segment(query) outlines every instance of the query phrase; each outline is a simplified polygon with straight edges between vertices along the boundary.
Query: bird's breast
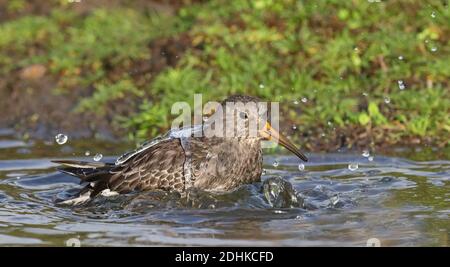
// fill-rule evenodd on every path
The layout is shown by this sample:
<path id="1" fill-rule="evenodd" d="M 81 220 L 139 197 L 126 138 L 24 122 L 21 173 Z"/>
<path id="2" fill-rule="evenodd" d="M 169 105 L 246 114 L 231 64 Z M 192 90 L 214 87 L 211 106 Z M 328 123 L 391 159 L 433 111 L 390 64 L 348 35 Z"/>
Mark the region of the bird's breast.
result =
<path id="1" fill-rule="evenodd" d="M 259 181 L 262 170 L 262 156 L 261 147 L 259 142 L 241 142 L 231 139 L 232 140 L 212 141 L 201 144 L 191 144 L 192 153 L 191 154 L 192 158 L 186 161 L 190 164 L 193 186 L 206 190 L 217 191 L 225 191 L 230 190 L 242 184 L 246 184 Z M 202 149 L 195 149 L 195 147 L 201 147 Z"/>

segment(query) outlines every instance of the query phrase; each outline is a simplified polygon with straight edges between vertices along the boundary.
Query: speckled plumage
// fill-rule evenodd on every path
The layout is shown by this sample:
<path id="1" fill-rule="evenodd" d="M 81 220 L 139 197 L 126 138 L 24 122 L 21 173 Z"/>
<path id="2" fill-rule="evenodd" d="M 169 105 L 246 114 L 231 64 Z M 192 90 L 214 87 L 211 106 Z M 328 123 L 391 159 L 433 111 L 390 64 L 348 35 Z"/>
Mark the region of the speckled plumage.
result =
<path id="1" fill-rule="evenodd" d="M 129 158 L 118 164 L 80 162 L 72 161 L 54 161 L 64 166 L 59 170 L 80 178 L 81 182 L 87 185 L 81 190 L 78 196 L 90 199 L 103 192 L 116 192 L 121 194 L 136 191 L 142 191 L 159 189 L 182 192 L 191 187 L 209 191 L 226 191 L 231 190 L 241 185 L 260 181 L 262 170 L 262 159 L 261 139 L 253 137 L 190 137 L 184 139 L 174 138 L 164 139 L 147 148 L 140 150 Z M 232 96 L 221 103 L 233 101 L 257 101 L 256 98 L 245 96 Z"/>

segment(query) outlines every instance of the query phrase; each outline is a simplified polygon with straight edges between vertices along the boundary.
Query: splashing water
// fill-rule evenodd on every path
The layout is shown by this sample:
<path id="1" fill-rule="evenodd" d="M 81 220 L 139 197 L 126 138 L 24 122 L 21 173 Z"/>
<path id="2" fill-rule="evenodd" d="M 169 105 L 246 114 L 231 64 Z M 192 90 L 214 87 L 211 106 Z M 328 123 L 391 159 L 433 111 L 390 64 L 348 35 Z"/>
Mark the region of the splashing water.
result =
<path id="1" fill-rule="evenodd" d="M 404 90 L 406 88 L 405 84 L 402 80 L 398 80 L 398 82 L 397 80 L 398 86 L 400 90 Z"/>
<path id="2" fill-rule="evenodd" d="M 339 195 L 334 195 L 336 196 L 332 196 L 330 199 L 330 203 L 332 206 L 336 206 L 339 202 L 340 200 Z"/>
<path id="3" fill-rule="evenodd" d="M 348 165 L 348 169 L 351 171 L 354 171 L 358 169 L 358 167 L 359 167 L 357 163 L 351 163 Z"/>
<path id="4" fill-rule="evenodd" d="M 49 159 L 62 157 L 61 148 L 51 143 L 46 146 L 46 156 L 36 144 L 30 144 L 30 158 L 24 159 L 17 149 L 0 147 L 0 203 L 2 207 L 0 219 L 0 246 L 37 246 L 41 245 L 64 246 L 69 238 L 77 238 L 82 246 L 155 246 L 160 245 L 179 246 L 365 246 L 369 237 L 377 237 L 383 245 L 396 246 L 448 246 L 449 212 L 448 207 L 450 162 L 440 154 L 412 151 L 397 157 L 378 156 L 376 161 L 361 161 L 361 154 L 332 153 L 311 154 L 308 172 L 298 172 L 299 159 L 289 154 L 264 155 L 264 167 L 267 171 L 260 182 L 242 186 L 231 192 L 212 193 L 208 192 L 199 192 L 191 199 L 182 198 L 179 194 L 161 191 L 134 193 L 112 197 L 100 196 L 91 203 L 78 207 L 57 207 L 54 202 L 55 198 L 66 198 L 79 190 L 79 180 L 56 171 Z M 119 155 L 131 145 L 126 143 L 114 144 L 107 150 L 110 155 Z M 86 150 L 85 143 L 70 139 L 74 154 L 83 154 Z M 90 152 L 104 150 L 104 143 L 96 144 L 94 139 L 89 145 Z M 350 172 L 347 165 L 351 162 L 359 162 L 358 171 Z M 289 207 L 294 200 L 302 201 L 303 205 Z M 272 178 L 271 173 L 280 175 L 282 180 Z M 272 165 L 275 159 L 280 162 L 276 169 Z M 105 162 L 113 162 L 114 158 L 104 157 Z M 289 190 L 289 183 L 294 191 Z"/>
<path id="5" fill-rule="evenodd" d="M 370 154 L 369 150 L 363 150 L 362 156 L 365 157 L 369 157 L 370 155 Z"/>
<path id="6" fill-rule="evenodd" d="M 62 133 L 59 134 L 55 136 L 55 140 L 57 144 L 61 145 L 65 144 L 68 140 L 68 136 L 64 134 L 60 134 Z"/>
<path id="7" fill-rule="evenodd" d="M 98 153 L 94 155 L 93 160 L 96 161 L 100 161 L 103 157 L 103 155 L 99 153 Z"/>

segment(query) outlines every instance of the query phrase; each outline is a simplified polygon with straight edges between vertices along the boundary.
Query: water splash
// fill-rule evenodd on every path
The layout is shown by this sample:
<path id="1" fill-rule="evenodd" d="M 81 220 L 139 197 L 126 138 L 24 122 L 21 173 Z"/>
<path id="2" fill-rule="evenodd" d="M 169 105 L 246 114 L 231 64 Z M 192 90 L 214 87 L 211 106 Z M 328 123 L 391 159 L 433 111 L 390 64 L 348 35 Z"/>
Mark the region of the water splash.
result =
<path id="1" fill-rule="evenodd" d="M 304 171 L 305 169 L 305 165 L 302 163 L 301 162 L 298 166 L 299 171 Z"/>
<path id="2" fill-rule="evenodd" d="M 363 150 L 362 155 L 364 157 L 369 157 L 370 155 L 370 154 L 369 150 Z"/>
<path id="3" fill-rule="evenodd" d="M 57 144 L 61 145 L 65 144 L 68 140 L 68 136 L 64 134 L 61 133 L 55 136 L 55 140 Z"/>
<path id="4" fill-rule="evenodd" d="M 351 163 L 348 165 L 348 169 L 351 171 L 354 171 L 358 169 L 358 167 L 359 167 L 357 163 Z"/>
<path id="5" fill-rule="evenodd" d="M 278 177 L 271 177 L 263 182 L 262 191 L 264 196 L 266 200 L 272 207 L 277 208 L 282 208 L 301 207 L 303 204 L 303 199 L 299 197 L 297 193 L 293 187 L 291 183 L 277 176 Z"/>
<path id="6" fill-rule="evenodd" d="M 400 90 L 404 90 L 406 87 L 406 86 L 403 80 L 399 80 L 397 81 L 398 85 L 398 86 Z"/>
<path id="7" fill-rule="evenodd" d="M 96 161 L 100 161 L 103 157 L 103 155 L 99 153 L 98 153 L 94 155 L 93 160 Z"/>
<path id="8" fill-rule="evenodd" d="M 332 196 L 330 199 L 330 203 L 333 207 L 337 205 L 338 204 L 340 200 L 339 195 L 334 195 L 336 196 Z"/>

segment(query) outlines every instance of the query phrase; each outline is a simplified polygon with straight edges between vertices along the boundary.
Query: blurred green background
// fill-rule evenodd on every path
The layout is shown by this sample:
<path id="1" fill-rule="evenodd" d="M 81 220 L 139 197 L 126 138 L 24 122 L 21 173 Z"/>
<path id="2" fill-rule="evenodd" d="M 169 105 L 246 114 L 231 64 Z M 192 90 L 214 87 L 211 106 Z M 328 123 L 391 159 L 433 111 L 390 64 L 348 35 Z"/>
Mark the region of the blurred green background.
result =
<path id="1" fill-rule="evenodd" d="M 153 137 L 168 129 L 174 116 L 170 115 L 171 104 L 178 101 L 193 101 L 193 93 L 203 93 L 204 100 L 220 100 L 232 93 L 250 94 L 281 103 L 283 119 L 283 131 L 293 139 L 300 139 L 309 150 L 331 150 L 341 147 L 388 147 L 392 145 L 426 145 L 442 147 L 450 145 L 450 45 L 450 9 L 447 1 L 312 1 L 276 0 L 232 1 L 221 0 L 203 1 L 136 1 L 50 0 L 46 1 L 0 0 L 0 113 L 0 127 L 14 127 L 27 135 L 45 135 L 60 130 L 85 136 L 94 133 L 140 140 Z"/>

